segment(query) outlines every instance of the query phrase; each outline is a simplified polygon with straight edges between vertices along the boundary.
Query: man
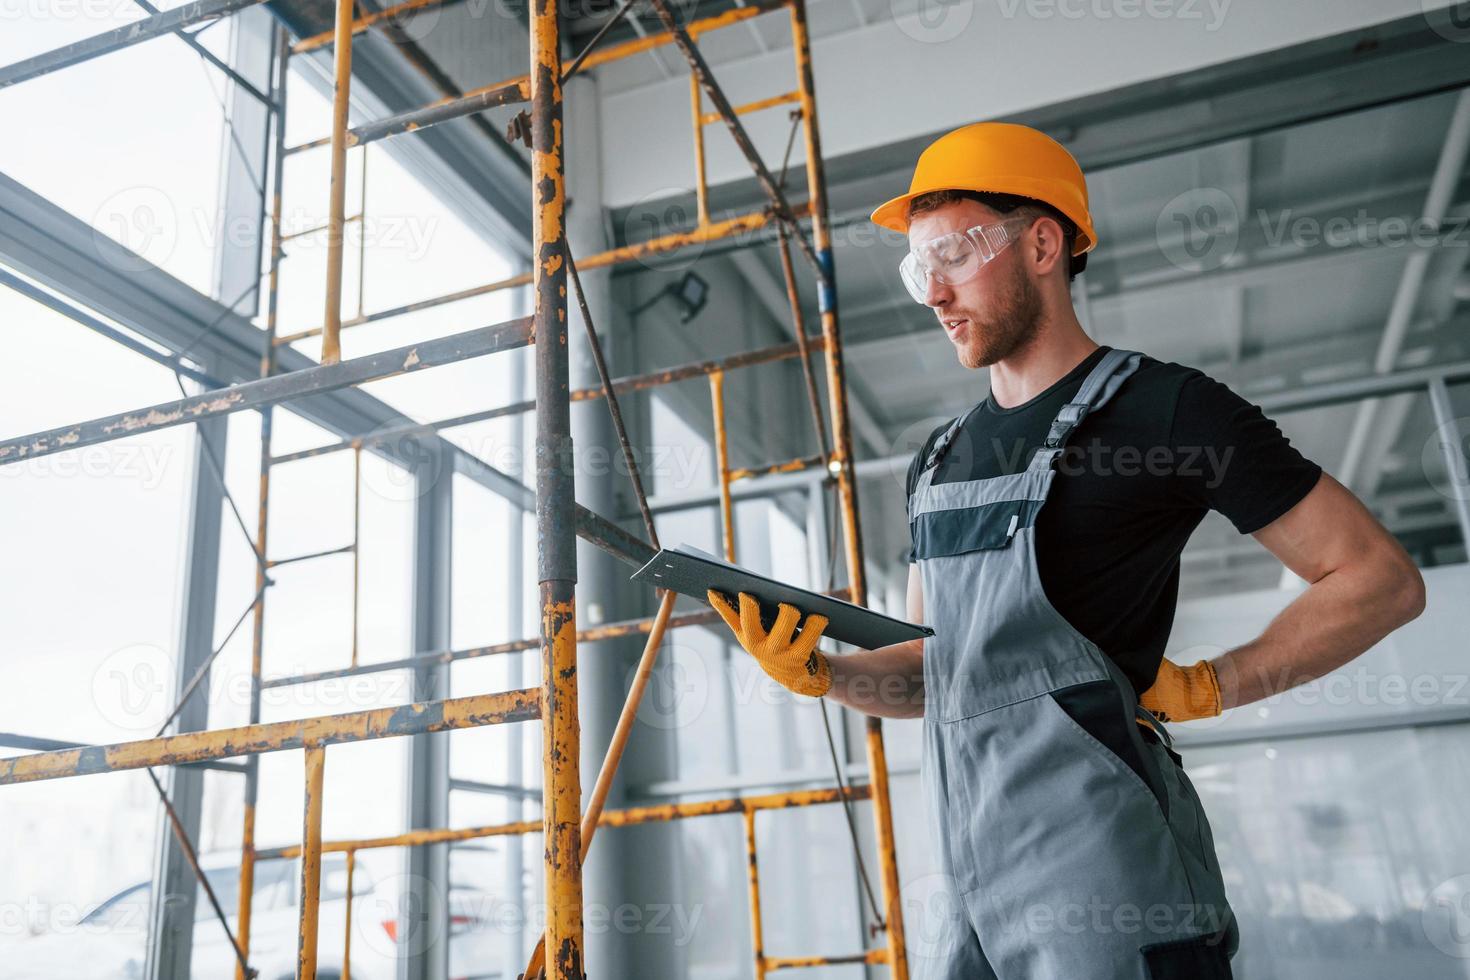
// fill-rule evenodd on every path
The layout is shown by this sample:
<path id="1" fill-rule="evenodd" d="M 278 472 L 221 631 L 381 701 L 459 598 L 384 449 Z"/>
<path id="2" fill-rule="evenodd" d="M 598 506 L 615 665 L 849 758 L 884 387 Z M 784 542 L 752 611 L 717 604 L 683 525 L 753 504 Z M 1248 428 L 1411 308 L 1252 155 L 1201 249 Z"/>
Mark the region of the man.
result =
<path id="1" fill-rule="evenodd" d="M 935 844 L 954 907 L 938 952 L 919 971 L 932 980 L 1145 980 L 1226 978 L 1238 939 L 1205 815 L 1162 722 L 1212 716 L 1323 675 L 1347 662 L 1423 610 L 1423 582 L 1407 554 L 1351 493 L 1300 455 L 1260 411 L 1198 371 L 1099 346 L 1085 334 L 1072 307 L 1069 284 L 1096 243 L 1083 174 L 1061 145 L 1026 127 L 982 122 L 947 134 L 922 153 L 908 193 L 877 208 L 872 220 L 910 238 L 900 273 L 913 298 L 931 308 L 964 366 L 990 369 L 988 397 L 930 437 L 910 467 L 908 505 L 912 544 L 907 615 L 934 627 L 935 636 L 829 659 L 814 648 L 826 621 L 815 615 L 793 636 L 799 614 L 788 606 L 766 631 L 753 598 L 742 594 L 738 612 L 718 593 L 709 599 L 768 674 L 798 693 L 827 697 L 876 716 L 924 718 L 924 778 Z M 1209 509 L 1221 511 L 1309 584 L 1256 640 L 1199 664 L 1182 667 L 1162 658 L 1175 611 L 1180 552 Z"/>

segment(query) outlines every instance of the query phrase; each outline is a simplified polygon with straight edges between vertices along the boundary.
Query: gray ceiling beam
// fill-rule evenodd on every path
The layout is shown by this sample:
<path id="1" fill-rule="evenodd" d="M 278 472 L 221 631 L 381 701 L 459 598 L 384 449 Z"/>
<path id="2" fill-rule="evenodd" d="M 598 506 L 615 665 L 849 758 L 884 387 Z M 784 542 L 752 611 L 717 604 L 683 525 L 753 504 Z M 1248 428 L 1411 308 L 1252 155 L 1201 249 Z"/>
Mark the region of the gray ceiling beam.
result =
<path id="1" fill-rule="evenodd" d="M 180 31 L 184 28 L 213 21 L 258 4 L 264 0 L 194 0 L 180 6 L 149 17 L 0 68 L 0 89 L 87 61 L 130 46 Z"/>
<path id="2" fill-rule="evenodd" d="M 1452 196 L 1457 189 L 1470 149 L 1470 89 L 1458 96 L 1422 210 L 1423 220 L 1437 228 L 1450 212 Z M 1417 306 L 1433 252 L 1420 249 L 1410 254 L 1403 267 L 1374 361 L 1374 371 L 1384 375 L 1395 368 Z M 1354 487 L 1361 479 L 1376 480 L 1387 440 L 1380 440 L 1377 452 L 1370 451 L 1370 444 L 1380 408 L 1378 400 L 1368 400 L 1359 405 L 1337 476 L 1345 486 Z M 1410 406 L 1404 398 L 1389 406 L 1390 414 L 1386 427 L 1394 433 L 1402 426 Z"/>

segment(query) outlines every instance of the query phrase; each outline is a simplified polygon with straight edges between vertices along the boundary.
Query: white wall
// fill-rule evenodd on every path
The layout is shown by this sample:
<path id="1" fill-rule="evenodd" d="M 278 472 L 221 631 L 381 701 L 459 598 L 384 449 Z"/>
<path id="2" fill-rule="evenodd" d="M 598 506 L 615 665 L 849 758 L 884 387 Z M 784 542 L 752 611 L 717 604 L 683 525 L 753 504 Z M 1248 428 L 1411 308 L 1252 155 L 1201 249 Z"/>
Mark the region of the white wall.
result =
<path id="1" fill-rule="evenodd" d="M 920 0 L 917 12 L 907 0 L 889 0 L 889 16 L 861 28 L 815 39 L 813 57 L 824 154 L 831 158 L 989 118 L 997 118 L 1275 50 L 1448 6 L 1449 0 L 1101 0 Z M 690 89 L 685 71 L 671 78 L 606 94 L 602 120 L 605 204 L 614 208 L 692 188 Z M 715 74 L 735 104 L 794 88 L 794 73 L 789 45 L 760 55 L 714 64 Z M 749 177 L 748 166 L 718 125 L 708 129 L 707 162 L 710 184 Z M 781 154 L 787 126 L 784 112 L 763 112 L 744 117 L 745 124 L 769 161 Z M 798 143 L 792 165 L 803 156 Z"/>
<path id="2" fill-rule="evenodd" d="M 1470 718 L 1470 663 L 1465 639 L 1470 636 L 1470 612 L 1464 599 L 1470 595 L 1470 565 L 1461 564 L 1426 570 L 1427 612 L 1346 666 L 1321 679 L 1265 701 L 1229 711 L 1219 718 L 1169 726 L 1183 744 L 1200 744 L 1245 736 L 1265 737 L 1338 728 L 1401 724 L 1420 719 Z M 1297 595 L 1295 591 L 1269 590 L 1190 601 L 1181 604 L 1167 656 L 1183 665 L 1211 657 L 1258 636 L 1272 617 Z"/>

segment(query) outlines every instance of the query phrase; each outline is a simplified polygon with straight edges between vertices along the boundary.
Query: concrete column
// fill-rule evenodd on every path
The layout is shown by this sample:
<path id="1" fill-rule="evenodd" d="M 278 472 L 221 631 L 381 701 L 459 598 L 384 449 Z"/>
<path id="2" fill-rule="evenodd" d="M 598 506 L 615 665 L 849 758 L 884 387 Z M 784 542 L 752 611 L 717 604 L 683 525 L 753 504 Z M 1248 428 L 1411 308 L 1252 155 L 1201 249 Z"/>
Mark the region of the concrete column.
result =
<path id="1" fill-rule="evenodd" d="M 220 481 L 207 454 L 212 452 L 218 460 L 224 459 L 227 419 L 221 418 L 198 424 L 195 444 L 189 521 L 190 537 L 183 580 L 184 598 L 173 692 L 173 704 L 197 669 L 213 651 L 223 493 Z M 159 806 L 156 836 L 154 886 L 150 907 L 149 938 L 144 975 L 151 980 L 177 980 L 189 977 L 195 919 L 197 880 L 172 830 L 165 811 Z M 172 801 L 184 829 L 198 851 L 205 770 L 195 767 L 173 767 L 156 770 Z M 201 683 L 173 726 L 172 732 L 198 731 L 208 728 L 208 679 Z M 225 894 L 220 901 L 229 903 L 234 896 Z M 211 921 L 208 928 L 219 929 L 218 924 Z"/>
<path id="2" fill-rule="evenodd" d="M 673 830 L 667 825 L 600 831 L 584 869 L 586 960 L 589 976 L 681 976 L 677 951 L 668 950 L 667 936 L 617 929 L 616 910 L 625 903 L 644 910 L 636 921 L 648 921 L 647 906 L 670 901 Z M 581 76 L 566 85 L 565 98 L 569 244 L 575 257 L 589 255 L 608 247 L 603 224 L 596 82 Z M 625 700 L 631 674 L 644 646 L 640 637 L 579 646 L 583 792 L 590 792 Z M 576 493 L 579 503 L 604 516 L 637 512 L 606 403 L 599 399 L 572 406 L 573 439 L 577 450 Z M 584 542 L 578 541 L 578 627 L 651 613 L 655 608 L 651 591 L 627 582 L 632 570 Z M 582 271 L 580 278 L 613 375 L 627 370 L 626 347 L 620 341 L 627 322 L 613 311 L 608 271 Z M 599 383 L 574 295 L 569 298 L 571 383 L 574 388 Z M 606 805 L 609 810 L 625 805 L 625 775 L 642 754 L 672 735 L 640 724 L 633 732 L 620 774 Z M 643 537 L 641 522 L 634 530 Z"/>
<path id="3" fill-rule="evenodd" d="M 266 173 L 269 112 L 260 102 L 231 85 L 230 116 L 235 139 L 225 135 L 217 216 L 220 229 L 247 227 L 252 233 L 246 236 L 219 234 L 215 256 L 214 298 L 249 316 L 258 302 L 263 236 L 264 193 L 252 176 Z M 220 418 L 197 424 L 188 525 L 190 536 L 183 579 L 184 590 L 174 688 L 175 702 L 190 679 L 213 652 L 223 494 L 222 477 L 228 420 Z M 196 909 L 197 880 L 160 806 L 145 971 L 148 980 L 179 980 L 190 976 Z M 230 64 L 261 91 L 270 90 L 274 18 L 263 8 L 240 13 L 231 19 Z M 187 835 L 199 851 L 204 769 L 177 767 L 157 770 Z M 203 681 L 173 725 L 174 733 L 207 729 L 209 680 Z M 234 895 L 226 892 L 219 899 L 232 909 Z M 204 363 L 206 373 L 218 373 L 220 365 Z M 212 918 L 205 928 L 221 928 Z"/>
<path id="4" fill-rule="evenodd" d="M 414 476 L 418 482 L 415 515 L 412 615 L 414 655 L 445 650 L 449 646 L 453 467 L 430 463 Z M 448 974 L 448 844 L 435 844 L 408 848 L 398 927 L 399 947 L 399 980 L 443 980 Z M 448 734 L 412 735 L 409 756 L 407 823 L 409 829 L 448 827 Z M 414 700 L 442 699 L 449 695 L 448 666 L 416 669 L 414 674 Z"/>

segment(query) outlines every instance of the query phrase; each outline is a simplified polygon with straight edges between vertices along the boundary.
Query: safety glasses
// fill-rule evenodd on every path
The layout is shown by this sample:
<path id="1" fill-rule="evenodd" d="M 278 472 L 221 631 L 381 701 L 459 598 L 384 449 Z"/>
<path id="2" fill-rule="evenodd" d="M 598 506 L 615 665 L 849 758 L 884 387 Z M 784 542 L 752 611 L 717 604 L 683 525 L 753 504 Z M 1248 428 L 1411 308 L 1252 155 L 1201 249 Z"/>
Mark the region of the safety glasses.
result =
<path id="1" fill-rule="evenodd" d="M 949 233 L 914 246 L 900 263 L 901 277 L 911 297 L 920 304 L 925 304 L 930 279 L 949 285 L 958 285 L 972 279 L 982 267 L 994 259 L 1020 236 L 1034 219 L 1030 217 L 1015 217 L 992 223 L 978 225 L 962 232 Z"/>

